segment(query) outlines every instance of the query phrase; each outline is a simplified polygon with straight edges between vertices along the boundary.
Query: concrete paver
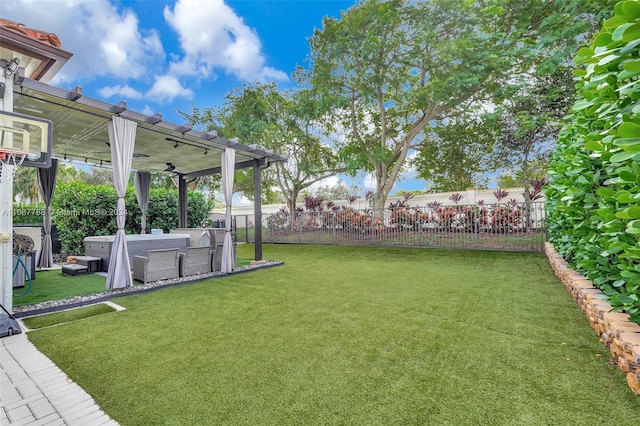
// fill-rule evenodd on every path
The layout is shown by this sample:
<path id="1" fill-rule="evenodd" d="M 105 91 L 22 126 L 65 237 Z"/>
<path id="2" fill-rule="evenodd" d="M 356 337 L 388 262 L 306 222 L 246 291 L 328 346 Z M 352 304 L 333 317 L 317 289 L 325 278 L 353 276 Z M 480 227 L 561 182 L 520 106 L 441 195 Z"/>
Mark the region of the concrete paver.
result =
<path id="1" fill-rule="evenodd" d="M 38 350 L 28 339 L 26 333 L 0 338 L 0 424 L 15 426 L 37 426 L 41 425 L 54 426 L 79 426 L 96 425 L 117 426 L 118 424 L 102 411 L 90 395 L 74 382 L 48 358 Z"/>

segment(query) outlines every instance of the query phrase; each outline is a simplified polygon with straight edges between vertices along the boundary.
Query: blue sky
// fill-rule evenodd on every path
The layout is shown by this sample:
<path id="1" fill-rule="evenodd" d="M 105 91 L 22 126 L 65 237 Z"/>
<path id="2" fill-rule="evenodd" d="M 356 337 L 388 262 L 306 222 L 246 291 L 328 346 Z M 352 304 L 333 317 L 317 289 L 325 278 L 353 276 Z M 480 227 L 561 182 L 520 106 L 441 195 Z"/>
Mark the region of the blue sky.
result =
<path id="1" fill-rule="evenodd" d="M 302 65 L 309 51 L 307 39 L 313 34 L 314 28 L 321 28 L 323 16 L 340 17 L 340 12 L 356 4 L 358 0 L 178 0 L 174 1 L 156 0 L 1 0 L 0 16 L 34 28 L 54 33 L 60 38 L 63 49 L 75 54 L 50 84 L 70 90 L 76 86 L 82 86 L 84 95 L 114 104 L 124 99 L 129 109 L 149 114 L 161 113 L 166 121 L 182 125 L 184 121 L 177 111 L 191 112 L 193 106 L 201 108 L 222 105 L 225 96 L 230 90 L 255 81 L 276 82 L 282 89 L 295 87 L 290 75 L 297 65 Z M 410 171 L 392 192 L 425 188 L 424 181 L 411 179 Z M 363 174 L 355 179 L 343 177 L 346 186 L 357 185 L 364 190 L 371 189 L 371 177 Z M 335 184 L 337 178 L 323 183 L 329 185 Z"/>

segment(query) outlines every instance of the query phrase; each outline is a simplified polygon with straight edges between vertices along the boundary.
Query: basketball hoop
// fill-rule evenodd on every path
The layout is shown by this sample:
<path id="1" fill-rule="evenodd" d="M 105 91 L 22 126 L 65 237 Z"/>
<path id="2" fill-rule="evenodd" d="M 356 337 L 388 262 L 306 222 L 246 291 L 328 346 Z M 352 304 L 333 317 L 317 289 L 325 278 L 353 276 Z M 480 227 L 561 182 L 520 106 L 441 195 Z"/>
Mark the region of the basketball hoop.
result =
<path id="1" fill-rule="evenodd" d="M 8 181 L 12 181 L 18 168 L 21 166 L 28 154 L 27 152 L 0 147 L 0 182 L 3 182 L 6 178 Z M 7 166 L 13 166 L 10 170 Z"/>

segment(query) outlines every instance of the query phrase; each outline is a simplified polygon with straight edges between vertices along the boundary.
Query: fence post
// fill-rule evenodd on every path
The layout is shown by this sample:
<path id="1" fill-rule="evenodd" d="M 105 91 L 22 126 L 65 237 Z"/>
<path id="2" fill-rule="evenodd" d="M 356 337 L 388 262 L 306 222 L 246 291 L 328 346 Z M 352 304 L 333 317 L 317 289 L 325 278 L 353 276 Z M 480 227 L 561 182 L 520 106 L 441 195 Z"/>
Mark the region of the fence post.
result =
<path id="1" fill-rule="evenodd" d="M 245 214 L 245 242 L 248 243 L 249 243 L 249 223 L 248 216 L 250 215 Z"/>

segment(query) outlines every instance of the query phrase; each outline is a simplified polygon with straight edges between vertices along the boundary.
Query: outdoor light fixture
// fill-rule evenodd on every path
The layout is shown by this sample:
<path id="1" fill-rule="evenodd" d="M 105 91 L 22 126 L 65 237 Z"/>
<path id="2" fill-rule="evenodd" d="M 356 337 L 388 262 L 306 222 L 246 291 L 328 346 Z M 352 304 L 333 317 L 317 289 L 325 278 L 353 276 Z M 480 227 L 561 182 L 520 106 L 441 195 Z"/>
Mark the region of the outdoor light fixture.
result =
<path id="1" fill-rule="evenodd" d="M 15 73 L 18 68 L 20 61 L 20 59 L 16 58 L 14 58 L 10 61 L 9 61 L 5 59 L 0 59 L 0 67 L 4 68 L 5 69 L 4 73 L 6 77 L 8 77 Z"/>
<path id="2" fill-rule="evenodd" d="M 166 137 L 165 139 L 170 142 L 174 142 L 173 148 L 178 148 L 180 141 L 169 137 Z"/>
<path id="3" fill-rule="evenodd" d="M 204 155 L 208 154 L 208 149 L 205 149 L 204 154 Z"/>

